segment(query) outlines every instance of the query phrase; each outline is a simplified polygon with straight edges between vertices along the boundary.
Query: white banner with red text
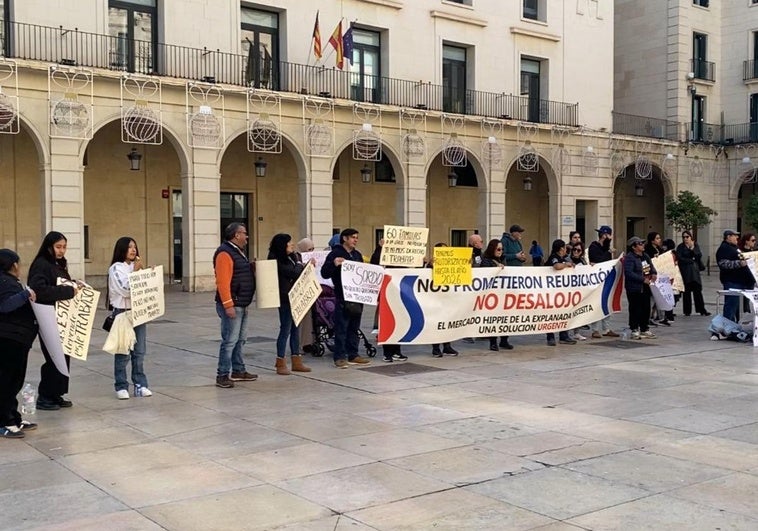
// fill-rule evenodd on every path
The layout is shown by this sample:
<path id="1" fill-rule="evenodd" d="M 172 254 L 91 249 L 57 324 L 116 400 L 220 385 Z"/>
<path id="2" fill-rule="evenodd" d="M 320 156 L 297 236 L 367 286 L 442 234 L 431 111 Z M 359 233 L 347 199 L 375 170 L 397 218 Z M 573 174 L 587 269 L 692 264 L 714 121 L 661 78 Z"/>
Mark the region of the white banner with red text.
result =
<path id="1" fill-rule="evenodd" d="M 590 266 L 579 266 L 559 271 L 545 267 L 474 268 L 471 285 L 435 286 L 432 282 L 432 271 L 428 269 L 386 269 L 380 295 L 378 340 L 380 344 L 426 344 L 447 342 L 467 337 L 487 337 L 503 335 L 528 335 L 568 330 L 595 322 L 621 309 L 621 295 L 623 287 L 623 268 L 619 259 Z"/>

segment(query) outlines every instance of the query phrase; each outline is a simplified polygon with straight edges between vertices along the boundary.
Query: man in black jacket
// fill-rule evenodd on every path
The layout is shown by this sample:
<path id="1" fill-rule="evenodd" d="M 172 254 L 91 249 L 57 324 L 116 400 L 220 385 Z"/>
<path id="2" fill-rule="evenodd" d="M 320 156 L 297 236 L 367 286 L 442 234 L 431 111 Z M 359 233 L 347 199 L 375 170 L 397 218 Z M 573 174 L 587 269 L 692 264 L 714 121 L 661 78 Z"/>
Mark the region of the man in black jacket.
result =
<path id="1" fill-rule="evenodd" d="M 333 358 L 336 367 L 343 369 L 352 364 L 369 364 L 369 360 L 358 355 L 359 340 L 358 335 L 362 313 L 362 305 L 345 301 L 341 275 L 341 265 L 347 260 L 351 261 L 364 262 L 361 254 L 356 248 L 358 240 L 358 230 L 349 227 L 340 233 L 340 245 L 334 246 L 326 258 L 321 270 L 322 277 L 331 279 L 334 285 L 337 305 L 335 312 L 335 338 Z"/>
<path id="2" fill-rule="evenodd" d="M 739 233 L 732 230 L 725 230 L 723 234 L 723 240 L 716 253 L 716 259 L 720 272 L 719 276 L 724 290 L 735 289 L 749 289 L 755 282 L 747 265 L 738 248 L 738 241 Z M 726 296 L 724 302 L 722 314 L 726 319 L 736 322 L 740 296 Z"/>
<path id="3" fill-rule="evenodd" d="M 588 248 L 588 257 L 590 265 L 605 262 L 612 260 L 612 236 L 613 232 L 610 226 L 604 225 L 595 230 L 598 234 L 598 239 L 590 244 Z M 610 326 L 610 314 L 597 322 L 591 324 L 592 330 L 591 338 L 601 338 L 603 335 L 607 337 L 619 337 L 619 334 L 612 330 Z"/>

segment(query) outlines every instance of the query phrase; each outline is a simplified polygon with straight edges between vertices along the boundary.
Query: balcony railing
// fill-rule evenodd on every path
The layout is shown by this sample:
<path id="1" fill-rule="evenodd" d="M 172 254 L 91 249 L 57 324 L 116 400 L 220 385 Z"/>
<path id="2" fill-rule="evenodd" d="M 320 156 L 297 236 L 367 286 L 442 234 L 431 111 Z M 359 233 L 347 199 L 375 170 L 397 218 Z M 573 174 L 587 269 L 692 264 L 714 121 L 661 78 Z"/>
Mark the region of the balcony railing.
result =
<path id="1" fill-rule="evenodd" d="M 691 59 L 691 71 L 693 72 L 696 79 L 711 81 L 715 81 L 715 63 L 699 59 Z"/>
<path id="2" fill-rule="evenodd" d="M 722 144 L 724 141 L 724 130 L 725 126 L 722 124 L 715 124 L 700 122 L 686 123 L 687 138 L 690 142 L 697 143 L 705 143 Z"/>
<path id="3" fill-rule="evenodd" d="M 758 58 L 753 60 L 747 60 L 743 62 L 743 81 L 751 80 L 758 78 Z"/>
<path id="4" fill-rule="evenodd" d="M 723 138 L 722 143 L 728 145 L 734 144 L 757 143 L 758 141 L 758 122 L 753 122 L 751 123 L 735 124 L 723 126 Z"/>
<path id="5" fill-rule="evenodd" d="M 217 83 L 262 88 L 273 90 L 447 112 L 570 126 L 578 126 L 578 104 L 537 99 L 502 93 L 493 93 L 473 90 L 453 91 L 441 85 L 386 77 L 368 76 L 323 66 L 312 66 L 281 61 L 275 64 L 267 54 L 261 57 L 254 53 L 249 55 L 171 45 L 66 29 L 12 22 L 7 25 L 6 56 L 16 58 L 97 68 L 202 81 L 213 80 Z"/>
<path id="6" fill-rule="evenodd" d="M 612 111 L 612 129 L 613 133 L 632 135 L 646 137 L 676 141 L 682 141 L 682 131 L 681 124 L 677 122 L 660 119 L 621 113 Z"/>

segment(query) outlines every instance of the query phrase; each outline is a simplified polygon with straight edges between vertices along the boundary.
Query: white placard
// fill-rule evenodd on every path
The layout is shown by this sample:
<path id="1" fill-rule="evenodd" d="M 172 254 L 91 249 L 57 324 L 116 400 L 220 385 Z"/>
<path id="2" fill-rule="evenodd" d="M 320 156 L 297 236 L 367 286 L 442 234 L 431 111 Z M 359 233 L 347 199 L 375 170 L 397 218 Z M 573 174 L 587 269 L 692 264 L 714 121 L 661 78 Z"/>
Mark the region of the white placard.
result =
<path id="1" fill-rule="evenodd" d="M 276 308 L 280 307 L 278 276 L 277 260 L 256 260 L 255 265 L 256 291 L 256 304 L 258 309 L 271 308 Z"/>
<path id="2" fill-rule="evenodd" d="M 656 305 L 659 310 L 666 311 L 673 310 L 675 303 L 675 298 L 671 282 L 669 277 L 665 275 L 658 275 L 656 281 L 650 284 L 651 292 Z"/>
<path id="3" fill-rule="evenodd" d="M 316 275 L 314 266 L 309 261 L 303 271 L 288 293 L 292 316 L 297 327 L 315 302 L 322 291 L 321 285 Z"/>
<path id="4" fill-rule="evenodd" d="M 384 242 L 381 253 L 380 260 L 381 265 L 404 267 L 423 267 L 428 238 L 429 228 L 384 225 Z"/>
<path id="5" fill-rule="evenodd" d="M 87 357 L 95 315 L 100 294 L 90 286 L 67 280 L 58 277 L 58 285 L 68 285 L 78 290 L 74 298 L 56 301 L 55 311 L 61 346 L 64 353 L 74 358 L 85 361 Z"/>
<path id="6" fill-rule="evenodd" d="M 384 274 L 384 268 L 380 266 L 366 263 L 351 261 L 343 261 L 341 268 L 341 275 L 343 291 L 345 300 L 370 305 L 376 306 L 381 285 Z"/>
<path id="7" fill-rule="evenodd" d="M 164 280 L 163 271 L 163 266 L 143 269 L 129 274 L 129 279 L 131 303 L 131 316 L 134 327 L 153 320 L 165 314 Z"/>
<path id="8" fill-rule="evenodd" d="M 318 280 L 321 285 L 327 285 L 333 288 L 334 285 L 331 279 L 328 279 L 321 276 L 321 269 L 325 262 L 325 259 L 331 251 L 325 250 L 320 251 L 314 251 L 301 253 L 302 263 L 308 263 L 311 259 L 315 259 L 315 273 Z"/>

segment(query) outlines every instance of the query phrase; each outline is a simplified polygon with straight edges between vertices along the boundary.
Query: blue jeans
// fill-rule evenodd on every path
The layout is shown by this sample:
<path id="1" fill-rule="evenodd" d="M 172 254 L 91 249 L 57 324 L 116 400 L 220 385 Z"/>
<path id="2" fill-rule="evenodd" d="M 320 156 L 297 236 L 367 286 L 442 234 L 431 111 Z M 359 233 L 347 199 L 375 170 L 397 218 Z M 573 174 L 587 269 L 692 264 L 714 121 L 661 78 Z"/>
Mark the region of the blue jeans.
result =
<path id="1" fill-rule="evenodd" d="M 358 354 L 359 341 L 358 334 L 362 315 L 350 315 L 345 312 L 342 302 L 339 302 L 335 312 L 335 337 L 333 358 L 335 362 L 341 359 L 353 360 Z"/>
<path id="2" fill-rule="evenodd" d="M 294 321 L 291 312 L 291 308 L 289 304 L 283 304 L 279 306 L 280 329 L 276 344 L 277 350 L 277 357 L 281 358 L 285 357 L 287 339 L 289 335 L 290 350 L 292 355 L 299 354 L 300 347 L 299 338 L 299 328 L 294 325 Z"/>
<path id="3" fill-rule="evenodd" d="M 734 296 L 725 296 L 724 301 L 723 309 L 722 313 L 723 317 L 735 322 L 737 321 L 737 314 L 739 307 L 741 297 L 739 294 Z M 741 283 L 731 282 L 724 282 L 723 285 L 724 290 L 733 289 L 746 289 Z"/>
<path id="4" fill-rule="evenodd" d="M 233 319 L 226 315 L 224 307 L 220 303 L 216 303 L 216 311 L 221 320 L 221 342 L 219 350 L 219 358 L 217 372 L 217 376 L 229 376 L 230 372 L 245 372 L 246 368 L 242 356 L 242 349 L 246 341 L 248 311 L 247 307 L 234 307 L 236 315 Z"/>
<path id="5" fill-rule="evenodd" d="M 116 391 L 129 389 L 129 383 L 127 379 L 127 365 L 131 360 L 131 379 L 134 386 L 148 387 L 148 381 L 144 371 L 144 360 L 146 353 L 146 324 L 134 327 L 136 342 L 132 351 L 128 354 L 118 354 L 114 355 L 114 378 L 115 382 L 114 386 Z M 122 313 L 129 310 L 115 309 L 114 314 Z"/>

